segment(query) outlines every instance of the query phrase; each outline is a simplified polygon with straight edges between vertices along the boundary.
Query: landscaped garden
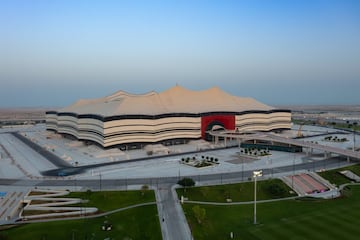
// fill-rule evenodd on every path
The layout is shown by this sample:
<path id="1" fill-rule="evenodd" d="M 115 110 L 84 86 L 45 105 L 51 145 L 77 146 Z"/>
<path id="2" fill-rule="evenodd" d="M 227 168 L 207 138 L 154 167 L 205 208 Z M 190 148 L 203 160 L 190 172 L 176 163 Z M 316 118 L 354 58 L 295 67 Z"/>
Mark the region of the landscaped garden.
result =
<path id="1" fill-rule="evenodd" d="M 59 221 L 39 223 L 34 223 L 23 225 L 0 232 L 0 239 L 13 240 L 20 240 L 37 239 L 41 240 L 88 239 L 134 239 L 152 239 L 156 240 L 161 239 L 161 235 L 160 226 L 157 214 L 157 208 L 155 204 L 154 205 L 139 207 L 116 213 L 103 217 L 87 219 Z M 112 231 L 105 231 L 101 229 L 105 221 L 112 223 Z"/>
<path id="2" fill-rule="evenodd" d="M 157 214 L 157 208 L 155 203 L 153 205 L 137 207 L 97 218 L 84 218 L 76 220 L 67 220 L 39 223 L 35 223 L 20 225 L 0 232 L 0 239 L 14 239 L 18 240 L 27 239 L 49 239 L 54 240 L 61 239 L 155 239 L 161 239 L 160 223 Z M 143 203 L 155 202 L 154 191 L 144 189 L 140 191 L 126 191 L 78 192 L 71 193 L 66 197 L 74 197 L 90 200 L 86 203 L 82 203 L 82 206 L 97 207 L 101 213 L 136 204 Z M 110 232 L 102 229 L 105 222 L 112 225 Z"/>
<path id="3" fill-rule="evenodd" d="M 183 196 L 193 201 L 221 202 L 227 202 L 230 198 L 232 202 L 249 201 L 253 201 L 254 193 L 254 182 L 245 182 L 245 183 L 211 186 L 207 186 L 187 188 L 186 189 L 182 188 L 177 189 L 178 196 Z M 284 183 L 278 179 L 271 179 L 273 180 L 261 181 L 257 181 L 257 199 L 260 200 L 288 197 L 297 195 L 290 193 L 291 189 Z"/>
<path id="4" fill-rule="evenodd" d="M 346 123 L 342 123 L 332 122 L 329 124 L 331 125 L 335 128 L 338 128 L 347 130 L 351 130 L 360 131 L 360 126 L 357 122 L 353 122 L 347 121 Z"/>
<path id="5" fill-rule="evenodd" d="M 357 175 L 360 176 L 360 165 L 358 164 L 356 165 L 354 165 L 341 168 L 337 169 L 320 172 L 318 174 L 329 181 L 329 182 L 338 186 L 339 186 L 346 183 L 350 183 L 351 181 L 350 179 L 341 174 L 340 175 L 340 171 L 348 170 L 351 171 Z"/>
<path id="6" fill-rule="evenodd" d="M 200 159 L 198 156 L 196 156 L 184 158 L 181 159 L 180 163 L 190 166 L 198 168 L 209 167 L 207 166 L 219 165 L 218 158 L 206 156 L 202 155 Z"/>
<path id="7" fill-rule="evenodd" d="M 184 203 L 183 207 L 195 240 L 210 239 L 230 239 L 230 233 L 232 232 L 235 239 L 318 239 L 357 239 L 360 234 L 360 229 L 358 226 L 358 220 L 360 217 L 360 186 L 352 186 L 347 188 L 345 196 L 337 199 L 326 200 L 307 198 L 301 198 L 294 200 L 281 200 L 276 202 L 262 203 L 257 203 L 257 225 L 253 224 L 254 214 L 253 210 L 254 204 L 230 205 L 222 206 Z M 229 192 L 234 187 L 224 185 L 222 190 L 220 190 L 221 186 L 208 187 L 201 192 L 199 187 L 195 199 L 201 201 L 214 201 L 218 192 Z M 242 187 L 250 189 L 242 192 L 250 196 L 244 199 L 253 199 L 250 188 L 254 187 L 250 185 Z M 193 200 L 191 192 L 194 188 L 189 188 L 185 190 L 189 197 L 189 200 Z M 258 196 L 267 197 L 260 188 L 259 188 Z M 216 201 L 223 202 L 223 196 Z"/>
<path id="8" fill-rule="evenodd" d="M 335 142 L 345 142 L 349 140 L 346 138 L 339 138 L 336 136 L 327 136 L 322 140 L 326 141 Z"/>
<path id="9" fill-rule="evenodd" d="M 254 156 L 264 156 L 271 155 L 269 150 L 267 149 L 262 149 L 254 147 L 247 147 L 245 148 L 240 150 L 241 155 L 242 154 Z"/>
<path id="10" fill-rule="evenodd" d="M 102 212 L 110 211 L 116 209 L 137 204 L 141 203 L 150 202 L 155 202 L 155 196 L 153 190 L 146 190 L 145 188 L 140 191 L 108 191 L 94 192 L 90 191 L 80 192 L 73 192 L 66 196 L 71 197 L 85 199 L 90 200 L 86 203 L 82 203 L 84 207 L 96 207 Z"/>

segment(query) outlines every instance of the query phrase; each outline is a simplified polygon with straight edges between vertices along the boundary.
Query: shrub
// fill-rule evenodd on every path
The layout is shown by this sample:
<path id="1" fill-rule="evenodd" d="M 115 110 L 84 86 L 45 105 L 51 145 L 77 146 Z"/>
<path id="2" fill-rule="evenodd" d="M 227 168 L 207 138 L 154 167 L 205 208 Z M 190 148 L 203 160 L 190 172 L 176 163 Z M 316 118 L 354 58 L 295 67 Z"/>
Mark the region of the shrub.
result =
<path id="1" fill-rule="evenodd" d="M 198 223 L 201 224 L 205 219 L 206 215 L 206 211 L 205 209 L 200 207 L 199 205 L 195 205 L 192 209 L 195 217 L 196 218 Z"/>
<path id="2" fill-rule="evenodd" d="M 283 187 L 285 186 L 283 186 L 278 183 L 271 180 L 269 184 L 266 189 L 269 193 L 275 196 L 281 196 L 286 193 L 286 189 Z"/>
<path id="3" fill-rule="evenodd" d="M 178 184 L 184 187 L 191 187 L 195 185 L 195 183 L 193 179 L 189 178 L 184 178 L 180 180 L 177 182 Z"/>
<path id="4" fill-rule="evenodd" d="M 149 190 L 149 186 L 147 185 L 143 185 L 141 188 L 141 192 L 142 196 L 146 193 L 145 192 Z"/>

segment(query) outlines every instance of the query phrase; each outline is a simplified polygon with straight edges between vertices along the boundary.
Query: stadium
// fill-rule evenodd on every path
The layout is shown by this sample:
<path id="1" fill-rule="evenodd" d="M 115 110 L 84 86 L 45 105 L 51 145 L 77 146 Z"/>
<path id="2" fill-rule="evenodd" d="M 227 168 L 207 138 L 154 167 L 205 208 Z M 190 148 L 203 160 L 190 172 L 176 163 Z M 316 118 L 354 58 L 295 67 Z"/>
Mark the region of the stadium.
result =
<path id="1" fill-rule="evenodd" d="M 227 93 L 216 87 L 201 91 L 192 91 L 178 85 L 163 92 L 158 93 L 153 91 L 145 94 L 131 94 L 123 91 L 119 91 L 103 98 L 80 100 L 71 105 L 56 111 L 46 111 L 46 122 L 47 130 L 54 131 L 64 136 L 99 145 L 104 148 L 117 147 L 122 148 L 141 148 L 148 144 L 160 143 L 165 145 L 184 143 L 190 140 L 202 139 L 212 140 L 207 131 L 219 129 L 236 130 L 242 133 L 257 131 L 269 131 L 291 129 L 291 110 L 278 109 L 268 106 L 254 99 L 234 96 Z"/>

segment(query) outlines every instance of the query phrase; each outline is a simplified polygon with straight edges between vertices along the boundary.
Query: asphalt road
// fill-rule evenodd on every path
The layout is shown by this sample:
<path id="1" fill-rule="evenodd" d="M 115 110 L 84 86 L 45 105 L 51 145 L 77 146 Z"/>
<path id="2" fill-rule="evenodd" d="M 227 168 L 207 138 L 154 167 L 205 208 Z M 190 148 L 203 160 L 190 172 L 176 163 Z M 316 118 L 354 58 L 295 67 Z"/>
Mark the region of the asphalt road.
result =
<path id="1" fill-rule="evenodd" d="M 174 188 L 172 188 L 172 184 L 161 184 L 156 190 L 160 222 L 162 230 L 163 235 L 163 239 L 172 240 L 183 240 L 192 239 L 191 232 L 187 222 L 183 211 Z"/>
<path id="2" fill-rule="evenodd" d="M 36 180 L 28 179 L 24 180 L 18 179 L 0 179 L 0 185 L 31 186 L 68 186 L 70 187 L 79 186 L 94 190 L 115 189 L 127 189 L 127 186 L 132 185 L 149 185 L 157 187 L 162 184 L 176 184 L 179 179 L 178 175 L 175 177 L 163 177 L 141 178 L 111 179 L 78 180 L 74 179 L 70 180 L 65 178 L 59 177 L 56 179 L 42 179 Z M 311 161 L 298 164 L 273 168 L 269 168 L 263 169 L 263 178 L 274 176 L 286 172 L 290 174 L 299 171 L 314 171 L 322 169 L 337 168 L 350 164 L 343 158 L 329 158 L 331 159 Z M 210 181 L 221 184 L 223 182 L 235 179 L 242 181 L 246 181 L 253 175 L 252 170 L 248 171 L 227 172 L 214 174 L 186 176 L 187 177 L 193 178 L 196 182 L 201 183 L 201 182 Z M 181 178 L 186 177 L 184 176 L 179 176 Z"/>

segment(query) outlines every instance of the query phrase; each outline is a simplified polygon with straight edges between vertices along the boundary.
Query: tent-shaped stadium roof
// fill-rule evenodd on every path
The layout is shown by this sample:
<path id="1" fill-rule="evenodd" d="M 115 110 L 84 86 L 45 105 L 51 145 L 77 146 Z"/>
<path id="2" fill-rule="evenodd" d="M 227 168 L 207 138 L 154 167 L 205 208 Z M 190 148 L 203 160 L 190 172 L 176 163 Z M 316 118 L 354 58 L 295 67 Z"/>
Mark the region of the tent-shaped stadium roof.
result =
<path id="1" fill-rule="evenodd" d="M 177 85 L 163 92 L 158 93 L 153 91 L 145 94 L 131 94 L 123 91 L 119 91 L 109 96 L 96 99 L 82 99 L 71 105 L 60 110 L 60 112 L 72 112 L 78 114 L 93 114 L 100 115 L 104 117 L 120 115 L 156 115 L 170 113 L 190 113 L 223 112 L 238 112 L 254 110 L 267 111 L 273 108 L 257 101 L 252 98 L 246 98 L 233 96 L 216 87 L 201 91 L 195 91 L 189 90 Z"/>

